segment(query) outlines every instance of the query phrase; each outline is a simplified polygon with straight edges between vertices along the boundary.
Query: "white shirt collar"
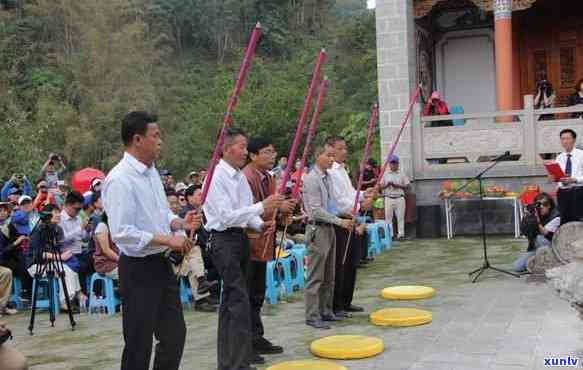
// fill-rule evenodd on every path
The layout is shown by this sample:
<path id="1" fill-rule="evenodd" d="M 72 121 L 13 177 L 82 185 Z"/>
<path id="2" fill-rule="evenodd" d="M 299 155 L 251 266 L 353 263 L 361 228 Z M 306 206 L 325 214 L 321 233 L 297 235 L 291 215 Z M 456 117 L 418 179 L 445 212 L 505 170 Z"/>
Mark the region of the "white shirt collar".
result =
<path id="1" fill-rule="evenodd" d="M 75 220 L 80 216 L 78 216 L 74 218 L 69 215 L 65 209 L 64 208 L 61 212 L 61 219 L 64 221 Z"/>
<path id="2" fill-rule="evenodd" d="M 313 171 L 314 170 L 319 175 L 323 178 L 327 176 L 327 171 L 322 171 L 318 165 L 314 165 Z"/>
<path id="3" fill-rule="evenodd" d="M 134 169 L 139 173 L 143 175 L 144 174 L 150 169 L 155 167 L 153 165 L 150 167 L 147 166 L 132 155 L 128 152 L 124 152 L 124 161 L 125 161 Z"/>
<path id="4" fill-rule="evenodd" d="M 227 162 L 225 160 L 221 159 L 219 163 L 219 166 L 224 169 L 227 173 L 229 177 L 234 178 L 240 173 L 240 170 L 233 167 Z"/>

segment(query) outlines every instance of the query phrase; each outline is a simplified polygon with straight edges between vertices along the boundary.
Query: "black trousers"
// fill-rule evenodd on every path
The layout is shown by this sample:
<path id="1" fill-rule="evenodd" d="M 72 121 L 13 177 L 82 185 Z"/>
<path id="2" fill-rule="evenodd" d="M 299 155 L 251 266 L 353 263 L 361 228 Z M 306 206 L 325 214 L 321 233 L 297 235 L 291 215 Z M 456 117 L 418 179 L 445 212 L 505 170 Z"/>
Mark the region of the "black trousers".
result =
<path id="1" fill-rule="evenodd" d="M 265 299 L 266 279 L 266 262 L 256 261 L 250 260 L 247 272 L 247 283 L 250 302 L 252 339 L 254 341 L 264 337 L 264 328 L 261 316 L 261 310 Z"/>
<path id="2" fill-rule="evenodd" d="M 122 357 L 121 370 L 148 370 L 152 349 L 152 336 L 154 335 L 158 341 L 155 349 L 154 370 L 178 370 L 181 361 L 186 335 L 186 328 L 179 296 L 179 284 L 168 260 L 160 254 L 140 258 L 121 255 L 119 263 L 120 284 L 124 293 L 123 308 L 123 329 L 125 344 Z"/>
<path id="3" fill-rule="evenodd" d="M 352 233 L 346 262 L 343 264 L 344 255 L 346 250 L 349 231 L 338 226 L 334 226 L 336 234 L 336 253 L 335 276 L 334 299 L 334 311 L 336 312 L 344 310 L 352 304 L 355 287 L 357 271 L 357 266 L 361 258 L 362 246 L 362 238 L 354 232 Z"/>
<path id="4" fill-rule="evenodd" d="M 249 362 L 252 351 L 251 317 L 249 296 L 247 286 L 247 270 L 249 263 L 249 243 L 246 235 L 242 232 L 221 232 L 211 234 L 211 248 L 210 252 L 212 260 L 223 283 L 222 300 L 219 312 L 217 354 L 218 370 L 236 370 L 249 368 Z"/>
<path id="5" fill-rule="evenodd" d="M 558 203 L 561 219 L 561 225 L 574 221 L 581 221 L 583 218 L 583 186 L 578 186 L 569 188 L 559 189 L 557 196 Z"/>

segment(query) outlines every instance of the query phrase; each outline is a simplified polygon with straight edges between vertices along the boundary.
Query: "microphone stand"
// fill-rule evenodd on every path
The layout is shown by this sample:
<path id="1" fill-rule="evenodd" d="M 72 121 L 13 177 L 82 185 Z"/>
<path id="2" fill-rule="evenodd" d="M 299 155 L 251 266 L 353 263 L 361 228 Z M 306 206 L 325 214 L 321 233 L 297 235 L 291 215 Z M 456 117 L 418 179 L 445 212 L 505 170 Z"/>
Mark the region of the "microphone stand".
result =
<path id="1" fill-rule="evenodd" d="M 471 280 L 474 284 L 485 270 L 490 269 L 519 278 L 521 277 L 518 274 L 492 266 L 489 261 L 487 251 L 486 228 L 484 212 L 484 202 L 483 179 L 484 175 L 501 161 L 505 160 L 510 156 L 510 152 L 507 151 L 502 155 L 494 159 L 492 164 L 486 168 L 473 178 L 454 191 L 453 195 L 464 189 L 473 182 L 477 180 L 479 184 L 479 201 L 481 225 L 481 233 L 483 246 L 484 260 L 482 266 L 468 273 L 469 277 L 476 276 Z"/>

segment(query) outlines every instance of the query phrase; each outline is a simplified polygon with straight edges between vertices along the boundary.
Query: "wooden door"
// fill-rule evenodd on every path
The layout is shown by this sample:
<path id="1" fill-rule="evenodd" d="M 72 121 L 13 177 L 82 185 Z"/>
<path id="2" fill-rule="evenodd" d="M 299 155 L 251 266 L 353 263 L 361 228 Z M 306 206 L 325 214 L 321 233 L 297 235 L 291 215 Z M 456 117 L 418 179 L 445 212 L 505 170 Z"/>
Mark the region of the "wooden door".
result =
<path id="1" fill-rule="evenodd" d="M 583 15 L 578 7 L 571 8 L 575 14 L 571 14 L 557 2 L 547 2 L 548 7 L 543 11 L 535 9 L 531 12 L 527 12 L 520 15 L 520 45 L 521 91 L 522 95 L 536 93 L 537 81 L 545 78 L 550 81 L 557 95 L 556 107 L 567 106 L 568 97 L 573 93 L 577 81 L 583 77 Z"/>

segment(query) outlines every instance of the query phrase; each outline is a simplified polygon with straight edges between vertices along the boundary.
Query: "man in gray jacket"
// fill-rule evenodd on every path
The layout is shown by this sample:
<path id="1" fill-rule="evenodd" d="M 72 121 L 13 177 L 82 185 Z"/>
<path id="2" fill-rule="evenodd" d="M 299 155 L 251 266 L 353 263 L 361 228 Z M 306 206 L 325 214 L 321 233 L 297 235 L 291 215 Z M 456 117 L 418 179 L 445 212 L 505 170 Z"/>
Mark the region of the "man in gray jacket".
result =
<path id="1" fill-rule="evenodd" d="M 308 217 L 308 223 L 306 233 L 309 259 L 308 274 L 305 292 L 306 316 L 306 324 L 318 329 L 331 329 L 325 321 L 341 321 L 333 314 L 334 276 L 336 251 L 335 233 L 333 225 L 337 225 L 351 230 L 353 224 L 353 220 L 340 219 L 337 215 L 337 208 L 332 196 L 332 183 L 327 172 L 334 162 L 334 148 L 328 144 L 316 149 L 315 154 L 316 161 L 314 167 L 304 179 L 303 197 L 304 207 Z"/>

